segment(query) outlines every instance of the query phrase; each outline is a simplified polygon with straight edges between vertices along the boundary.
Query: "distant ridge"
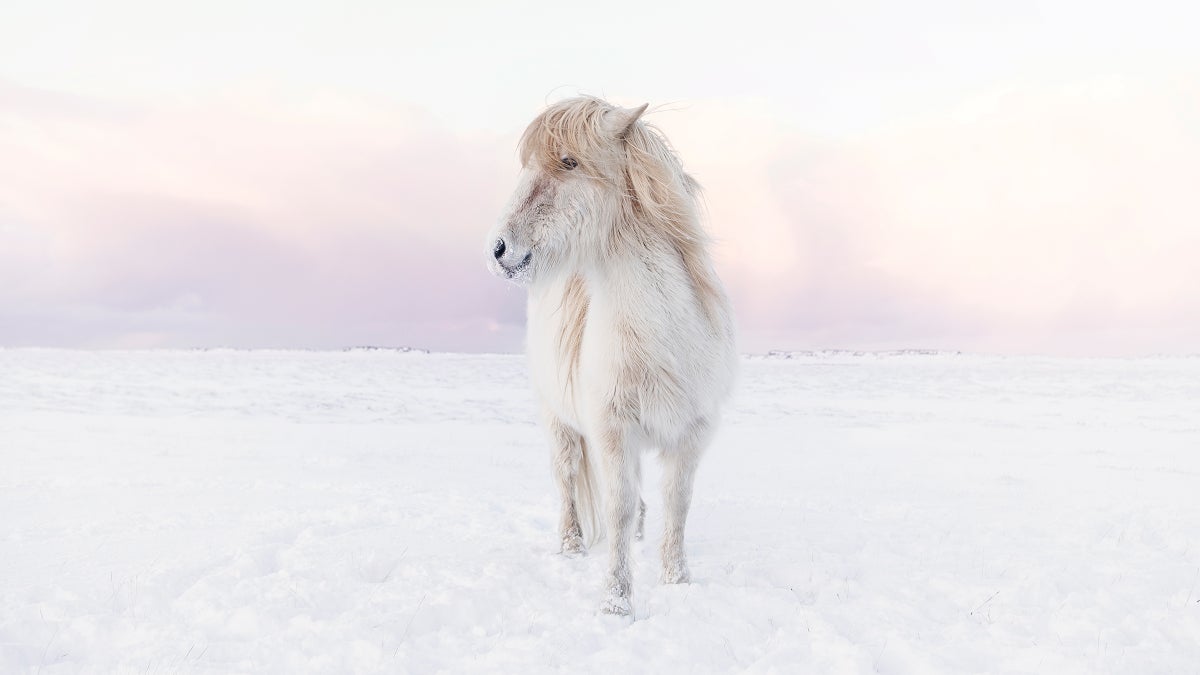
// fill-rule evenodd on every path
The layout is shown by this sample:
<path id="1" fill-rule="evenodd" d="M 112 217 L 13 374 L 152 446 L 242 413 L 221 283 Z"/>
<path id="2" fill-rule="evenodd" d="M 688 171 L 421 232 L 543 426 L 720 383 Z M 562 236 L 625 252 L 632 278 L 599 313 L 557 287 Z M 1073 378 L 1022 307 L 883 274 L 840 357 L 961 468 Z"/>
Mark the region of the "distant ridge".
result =
<path id="1" fill-rule="evenodd" d="M 366 346 L 355 346 L 343 348 L 341 351 L 348 352 L 362 352 L 389 351 L 403 353 L 414 353 L 427 354 L 432 353 L 426 349 L 404 346 L 396 347 L 374 346 L 368 345 Z"/>
<path id="2" fill-rule="evenodd" d="M 822 349 L 824 350 L 772 350 L 757 357 L 768 359 L 826 358 L 851 356 L 860 357 L 868 356 L 875 357 L 918 356 L 962 356 L 962 351 L 921 349 L 867 350 Z"/>

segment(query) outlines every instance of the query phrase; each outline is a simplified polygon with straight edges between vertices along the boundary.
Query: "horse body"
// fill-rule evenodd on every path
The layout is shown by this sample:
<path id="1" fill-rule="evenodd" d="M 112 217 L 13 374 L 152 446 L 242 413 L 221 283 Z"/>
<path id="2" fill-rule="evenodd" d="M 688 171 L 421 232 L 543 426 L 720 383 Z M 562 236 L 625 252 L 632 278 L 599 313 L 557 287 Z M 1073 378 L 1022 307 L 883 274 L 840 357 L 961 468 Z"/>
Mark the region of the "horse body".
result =
<path id="1" fill-rule="evenodd" d="M 678 583 L 690 580 L 682 538 L 695 469 L 716 425 L 720 407 L 735 378 L 736 362 L 731 313 L 704 247 L 694 203 L 696 187 L 657 133 L 638 121 L 643 110 L 628 111 L 589 97 L 560 102 L 534 121 L 523 140 L 523 176 L 506 215 L 493 233 L 493 270 L 529 287 L 527 344 L 532 378 L 544 411 L 563 508 L 560 526 L 563 553 L 582 554 L 603 527 L 609 539 L 610 561 L 603 610 L 617 614 L 632 615 L 629 547 L 639 516 L 640 456 L 645 449 L 658 449 L 664 468 L 663 582 Z"/>

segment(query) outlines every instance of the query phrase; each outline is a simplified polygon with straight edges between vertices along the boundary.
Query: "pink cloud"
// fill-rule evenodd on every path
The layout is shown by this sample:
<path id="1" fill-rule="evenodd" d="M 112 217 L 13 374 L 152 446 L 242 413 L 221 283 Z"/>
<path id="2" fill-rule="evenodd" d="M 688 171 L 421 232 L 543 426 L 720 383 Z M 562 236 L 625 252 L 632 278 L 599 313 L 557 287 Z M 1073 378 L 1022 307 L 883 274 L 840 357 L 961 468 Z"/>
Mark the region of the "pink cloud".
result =
<path id="1" fill-rule="evenodd" d="M 1200 89 L 1189 79 L 1133 83 L 1117 79 L 1054 87 L 1021 87 L 998 91 L 926 119 L 909 120 L 858 138 L 824 141 L 796 134 L 765 110 L 727 109 L 680 127 L 676 144 L 708 188 L 710 209 L 750 347 L 885 347 L 930 346 L 995 351 L 1116 354 L 1161 351 L 1197 351 L 1200 340 L 1200 278 L 1192 261 L 1200 258 L 1200 205 L 1193 197 L 1200 180 Z M 737 152 L 706 140 L 704 129 L 737 129 Z"/>
<path id="2" fill-rule="evenodd" d="M 311 102 L 301 112 L 244 105 L 141 111 L 131 118 L 105 119 L 82 113 L 54 117 L 16 114 L 23 133 L 0 135 L 0 171 L 11 180 L 1 213 L 10 275 L 23 281 L 0 292 L 0 302 L 15 320 L 6 322 L 5 342 L 121 343 L 124 331 L 159 335 L 163 344 L 216 344 L 324 346 L 364 343 L 478 346 L 478 336 L 496 336 L 495 322 L 519 324 L 522 300 L 486 274 L 482 238 L 504 198 L 494 181 L 512 152 L 493 140 L 463 140 L 404 109 L 374 108 L 334 100 Z M 140 324 L 162 318 L 171 309 L 171 326 L 149 331 Z M 501 330 L 505 348 L 515 347 L 512 331 Z"/>
<path id="3" fill-rule="evenodd" d="M 408 344 L 442 349 L 511 350 L 520 347 L 524 294 L 486 274 L 483 239 L 516 177 L 515 129 L 505 137 L 456 134 L 417 108 L 319 93 L 299 98 L 238 91 L 217 99 L 138 108 L 0 85 L 0 344 L 334 347 L 357 344 Z M 1193 196 L 1200 179 L 1200 126 L 1195 85 L 1174 80 L 1142 85 L 1112 80 L 1066 87 L 1015 87 L 969 101 L 954 109 L 850 139 L 816 139 L 797 132 L 797 120 L 781 120 L 771 106 L 705 102 L 655 116 L 705 187 L 719 266 L 732 291 L 747 349 L 827 347 L 870 348 L 923 347 L 1070 353 L 1196 352 L 1200 339 L 1200 287 L 1193 263 L 1200 255 L 1200 209 Z"/>

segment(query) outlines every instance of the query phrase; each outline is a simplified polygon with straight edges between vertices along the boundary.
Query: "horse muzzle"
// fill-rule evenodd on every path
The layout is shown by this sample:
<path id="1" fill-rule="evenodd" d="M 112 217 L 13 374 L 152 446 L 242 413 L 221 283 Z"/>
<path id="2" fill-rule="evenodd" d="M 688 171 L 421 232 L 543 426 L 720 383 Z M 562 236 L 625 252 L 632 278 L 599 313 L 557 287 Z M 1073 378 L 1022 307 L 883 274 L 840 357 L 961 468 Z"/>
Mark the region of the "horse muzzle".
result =
<path id="1" fill-rule="evenodd" d="M 526 275 L 532 260 L 533 250 L 528 250 L 522 254 L 502 238 L 497 238 L 492 249 L 493 261 L 492 271 L 498 276 L 502 276 L 511 280 L 516 280 L 522 278 Z"/>

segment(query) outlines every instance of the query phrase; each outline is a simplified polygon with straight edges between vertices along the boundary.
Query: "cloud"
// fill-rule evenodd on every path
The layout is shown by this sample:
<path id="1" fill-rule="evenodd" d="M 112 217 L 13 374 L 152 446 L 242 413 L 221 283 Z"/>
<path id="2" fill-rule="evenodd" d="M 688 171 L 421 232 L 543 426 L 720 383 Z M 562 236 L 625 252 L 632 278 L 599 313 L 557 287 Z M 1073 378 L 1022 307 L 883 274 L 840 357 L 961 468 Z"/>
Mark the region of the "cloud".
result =
<path id="1" fill-rule="evenodd" d="M 0 199 L 0 236 L 3 240 L 0 305 L 8 317 L 0 339 L 7 343 L 123 344 L 126 332 L 157 335 L 163 345 L 209 344 L 319 346 L 371 343 L 479 347 L 478 337 L 500 329 L 503 348 L 514 348 L 516 331 L 501 328 L 520 322 L 523 299 L 486 274 L 483 237 L 505 197 L 495 177 L 511 173 L 511 147 L 492 138 L 462 139 L 410 108 L 323 96 L 288 103 L 251 97 L 140 110 L 115 118 L 73 108 L 46 115 L 44 107 L 7 109 L 0 125 L 0 173 L 6 180 Z M 174 317 L 164 326 L 147 326 L 147 317 L 160 319 Z"/>
<path id="2" fill-rule="evenodd" d="M 331 347 L 358 344 L 408 344 L 439 349 L 514 350 L 521 344 L 524 293 L 487 275 L 483 238 L 514 183 L 516 127 L 508 135 L 463 134 L 417 107 L 317 90 L 302 95 L 235 89 L 215 97 L 138 105 L 74 97 L 0 84 L 0 344 Z M 1195 350 L 1200 340 L 1200 288 L 1193 262 L 1200 257 L 1200 208 L 1193 196 L 1200 179 L 1200 93 L 1191 79 L 1125 80 L 1109 78 L 1056 86 L 1021 83 L 992 90 L 945 110 L 850 137 L 815 137 L 765 99 L 702 100 L 652 115 L 678 148 L 686 166 L 705 184 L 718 266 L 731 289 L 747 349 L 940 347 L 987 351 L 1116 354 Z"/>
<path id="3" fill-rule="evenodd" d="M 1057 86 L 1015 86 L 993 91 L 935 115 L 903 121 L 852 139 L 816 139 L 797 134 L 765 109 L 711 108 L 717 113 L 680 127 L 675 144 L 707 187 L 713 223 L 750 344 L 800 347 L 886 347 L 931 346 L 986 350 L 1113 354 L 1152 351 L 1195 351 L 1200 339 L 1200 280 L 1192 261 L 1200 258 L 1200 205 L 1193 197 L 1200 180 L 1200 90 L 1191 79 L 1136 82 L 1114 78 Z M 712 143 L 712 130 L 731 141 Z"/>

